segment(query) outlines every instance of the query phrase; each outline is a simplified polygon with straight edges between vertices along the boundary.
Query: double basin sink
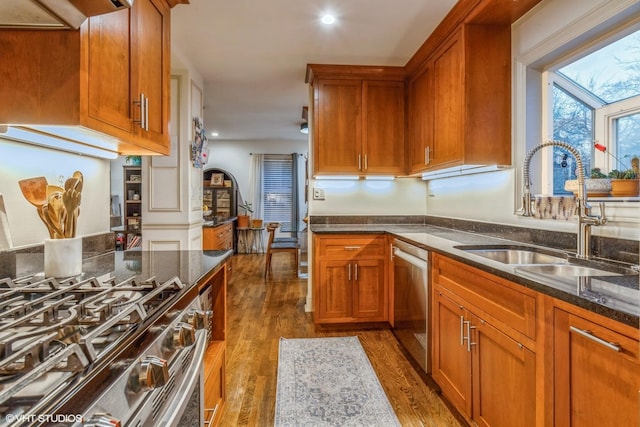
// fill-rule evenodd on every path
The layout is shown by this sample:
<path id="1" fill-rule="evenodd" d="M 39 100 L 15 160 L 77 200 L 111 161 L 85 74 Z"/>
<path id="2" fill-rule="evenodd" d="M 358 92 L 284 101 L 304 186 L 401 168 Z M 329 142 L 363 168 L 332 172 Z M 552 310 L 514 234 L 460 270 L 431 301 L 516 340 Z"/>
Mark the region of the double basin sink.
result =
<path id="1" fill-rule="evenodd" d="M 570 258 L 567 254 L 554 252 L 539 248 L 522 246 L 500 245 L 479 246 L 475 245 L 462 245 L 454 247 L 468 253 L 477 255 L 495 261 L 514 266 L 516 270 L 531 275 L 536 275 L 566 277 L 592 277 L 637 275 L 638 272 L 630 268 L 613 263 L 576 259 Z"/>

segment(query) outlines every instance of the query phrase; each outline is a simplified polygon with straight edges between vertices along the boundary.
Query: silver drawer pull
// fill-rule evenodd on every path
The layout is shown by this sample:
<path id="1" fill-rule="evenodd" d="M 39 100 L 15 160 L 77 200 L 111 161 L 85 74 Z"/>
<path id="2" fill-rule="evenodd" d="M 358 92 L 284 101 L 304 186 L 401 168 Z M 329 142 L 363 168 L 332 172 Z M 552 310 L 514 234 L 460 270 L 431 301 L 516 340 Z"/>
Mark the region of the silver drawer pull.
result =
<path id="1" fill-rule="evenodd" d="M 344 246 L 344 250 L 357 250 L 361 249 L 361 246 Z"/>
<path id="2" fill-rule="evenodd" d="M 618 352 L 621 350 L 620 346 L 615 343 L 609 342 L 598 337 L 592 334 L 590 331 L 577 328 L 573 326 L 570 326 L 570 331 L 574 332 L 597 343 L 602 345 L 614 351 Z"/>

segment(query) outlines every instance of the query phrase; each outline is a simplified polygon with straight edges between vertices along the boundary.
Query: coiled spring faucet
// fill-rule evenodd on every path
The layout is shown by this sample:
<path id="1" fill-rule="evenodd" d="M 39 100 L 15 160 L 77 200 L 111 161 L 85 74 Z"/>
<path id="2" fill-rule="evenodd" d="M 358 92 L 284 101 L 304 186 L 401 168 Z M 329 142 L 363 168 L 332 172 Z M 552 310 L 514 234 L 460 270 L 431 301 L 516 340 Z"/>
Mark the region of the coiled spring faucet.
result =
<path id="1" fill-rule="evenodd" d="M 536 152 L 545 147 L 552 146 L 556 146 L 564 149 L 573 155 L 576 160 L 578 185 L 577 205 L 578 211 L 578 221 L 577 246 L 576 257 L 588 260 L 591 256 L 591 226 L 600 226 L 607 223 L 607 219 L 605 215 L 605 205 L 603 202 L 599 203 L 600 215 L 596 216 L 591 214 L 591 207 L 587 201 L 587 195 L 585 183 L 584 170 L 582 160 L 579 151 L 574 147 L 567 143 L 560 141 L 547 141 L 535 147 L 528 152 L 525 158 L 523 170 L 524 191 L 523 198 L 523 216 L 532 216 L 532 198 L 530 188 L 531 184 L 530 179 L 530 165 L 531 159 Z"/>

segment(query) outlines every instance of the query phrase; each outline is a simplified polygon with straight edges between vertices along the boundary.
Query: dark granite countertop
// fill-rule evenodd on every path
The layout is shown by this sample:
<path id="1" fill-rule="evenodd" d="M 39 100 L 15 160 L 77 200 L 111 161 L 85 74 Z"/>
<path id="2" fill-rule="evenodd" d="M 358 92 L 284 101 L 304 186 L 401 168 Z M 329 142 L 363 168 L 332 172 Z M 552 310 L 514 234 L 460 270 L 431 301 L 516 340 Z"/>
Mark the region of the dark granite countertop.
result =
<path id="1" fill-rule="evenodd" d="M 226 224 L 231 223 L 237 220 L 237 217 L 233 217 L 228 219 L 222 220 L 218 220 L 216 219 L 205 221 L 202 226 L 204 228 L 215 228 Z"/>
<path id="2" fill-rule="evenodd" d="M 425 249 L 444 254 L 452 258 L 514 282 L 523 286 L 632 326 L 638 328 L 640 321 L 640 295 L 638 274 L 618 276 L 601 276 L 584 278 L 533 274 L 520 270 L 517 265 L 504 264 L 458 248 L 465 245 L 478 245 L 531 246 L 548 251 L 572 256 L 572 254 L 563 251 L 485 235 L 476 233 L 429 225 L 407 224 L 314 224 L 310 226 L 312 233 L 325 234 L 345 234 L 386 233 Z M 572 259 L 571 262 L 579 263 L 583 260 Z"/>
<path id="3" fill-rule="evenodd" d="M 118 282 L 134 277 L 142 281 L 154 276 L 158 282 L 163 282 L 177 276 L 184 284 L 191 285 L 198 283 L 207 273 L 221 265 L 232 256 L 233 251 L 150 251 L 131 250 L 127 251 L 114 251 L 83 259 L 83 273 L 77 278 L 82 279 L 94 277 L 105 279 L 111 276 Z M 5 252 L 0 254 L 0 279 L 7 278 L 13 279 L 31 276 L 35 279 L 44 278 L 44 256 L 43 252 L 27 253 L 15 253 Z"/>

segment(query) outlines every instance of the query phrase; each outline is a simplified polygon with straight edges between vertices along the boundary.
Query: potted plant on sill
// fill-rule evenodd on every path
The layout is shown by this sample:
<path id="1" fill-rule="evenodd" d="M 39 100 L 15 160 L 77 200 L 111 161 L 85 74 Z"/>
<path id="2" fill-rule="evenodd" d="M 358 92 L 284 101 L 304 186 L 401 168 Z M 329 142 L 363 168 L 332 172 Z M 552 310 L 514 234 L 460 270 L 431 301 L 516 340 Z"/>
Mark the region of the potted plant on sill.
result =
<path id="1" fill-rule="evenodd" d="M 246 201 L 244 201 L 242 205 L 239 206 L 240 209 L 244 211 L 244 215 L 238 215 L 238 222 L 237 224 L 238 228 L 248 228 L 250 223 L 250 214 L 253 213 L 252 204 Z"/>
<path id="2" fill-rule="evenodd" d="M 637 173 L 634 169 L 630 169 L 622 171 L 618 170 L 613 170 L 608 174 L 611 179 L 611 196 L 616 197 L 634 197 L 640 195 L 640 180 Z M 632 158 L 632 165 L 634 164 L 634 160 Z M 637 157 L 633 158 L 637 160 Z"/>
<path id="3" fill-rule="evenodd" d="M 600 168 L 593 168 L 591 171 L 590 178 L 585 178 L 585 186 L 588 197 L 604 197 L 609 195 L 611 190 L 611 179 L 601 172 Z M 570 191 L 577 195 L 578 193 L 578 180 L 567 180 L 564 187 L 566 191 Z"/>

